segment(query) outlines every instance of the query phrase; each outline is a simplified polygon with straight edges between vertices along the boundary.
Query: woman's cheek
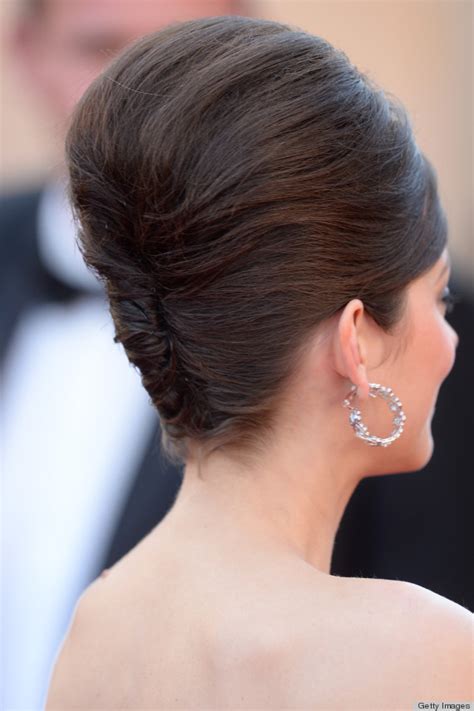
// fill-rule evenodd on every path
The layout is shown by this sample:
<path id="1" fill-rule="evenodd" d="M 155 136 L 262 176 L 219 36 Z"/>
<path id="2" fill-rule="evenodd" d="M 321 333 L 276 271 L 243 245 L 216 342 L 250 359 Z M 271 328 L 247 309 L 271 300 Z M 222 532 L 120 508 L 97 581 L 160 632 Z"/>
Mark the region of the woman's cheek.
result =
<path id="1" fill-rule="evenodd" d="M 456 356 L 456 350 L 459 340 L 458 334 L 444 318 L 443 320 L 442 328 L 443 332 L 442 345 L 443 352 L 442 369 L 442 373 L 441 373 L 443 380 L 448 376 L 454 365 Z"/>

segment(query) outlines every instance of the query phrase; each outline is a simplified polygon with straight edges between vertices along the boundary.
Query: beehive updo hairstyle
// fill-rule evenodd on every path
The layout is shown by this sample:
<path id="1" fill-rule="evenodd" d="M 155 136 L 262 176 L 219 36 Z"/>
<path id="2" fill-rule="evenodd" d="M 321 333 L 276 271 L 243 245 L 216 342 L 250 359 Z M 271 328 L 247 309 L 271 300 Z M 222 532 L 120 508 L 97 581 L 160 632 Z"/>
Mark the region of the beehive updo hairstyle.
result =
<path id="1" fill-rule="evenodd" d="M 79 247 L 87 264 L 104 283 L 115 328 L 115 342 L 121 342 L 160 416 L 163 454 L 177 464 L 184 463 L 193 451 L 208 454 L 218 448 L 245 456 L 262 450 L 275 430 L 275 415 L 308 344 L 322 322 L 340 310 L 353 298 L 361 298 L 369 315 L 388 333 L 397 326 L 404 312 L 407 284 L 430 268 L 443 252 L 447 236 L 446 218 L 439 201 L 435 171 L 415 143 L 409 117 L 400 102 L 351 64 L 347 56 L 322 38 L 273 21 L 236 16 L 222 16 L 177 23 L 143 37 L 125 49 L 88 88 L 75 109 L 66 142 L 69 196 L 78 228 Z"/>

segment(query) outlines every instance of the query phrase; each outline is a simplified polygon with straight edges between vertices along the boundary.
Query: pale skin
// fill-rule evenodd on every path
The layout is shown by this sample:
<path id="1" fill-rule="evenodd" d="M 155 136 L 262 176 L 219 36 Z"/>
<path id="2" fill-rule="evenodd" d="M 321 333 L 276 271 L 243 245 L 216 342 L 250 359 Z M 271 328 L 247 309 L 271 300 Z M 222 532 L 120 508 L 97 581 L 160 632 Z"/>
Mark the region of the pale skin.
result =
<path id="1" fill-rule="evenodd" d="M 54 671 L 46 711 L 62 708 L 249 709 L 407 709 L 423 698 L 468 699 L 472 694 L 472 615 L 464 608 L 421 587 L 404 582 L 330 576 L 330 562 L 336 531 L 349 498 L 361 477 L 419 469 L 430 459 L 433 448 L 430 424 L 439 387 L 453 366 L 458 336 L 446 320 L 443 298 L 449 275 L 447 250 L 429 271 L 409 285 L 407 307 L 399 329 L 389 336 L 368 316 L 361 301 L 354 298 L 319 330 L 287 397 L 279 429 L 264 458 L 244 467 L 220 454 L 202 463 L 203 482 L 196 478 L 196 462 L 188 461 L 182 490 L 169 514 L 138 546 L 90 586 L 80 600 Z M 368 382 L 388 383 L 402 400 L 407 418 L 405 433 L 389 449 L 370 447 L 353 436 L 342 402 L 352 382 L 357 385 L 369 425 L 374 400 L 368 400 Z M 383 408 L 372 417 L 374 430 L 390 429 L 390 414 Z"/>

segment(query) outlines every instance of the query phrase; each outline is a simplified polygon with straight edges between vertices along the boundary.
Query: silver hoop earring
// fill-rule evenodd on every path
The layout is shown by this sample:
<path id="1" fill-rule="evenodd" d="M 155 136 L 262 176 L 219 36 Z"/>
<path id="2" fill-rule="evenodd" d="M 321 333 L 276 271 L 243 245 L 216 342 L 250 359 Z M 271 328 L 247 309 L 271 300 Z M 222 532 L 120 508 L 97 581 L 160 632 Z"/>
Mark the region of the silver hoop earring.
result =
<path id="1" fill-rule="evenodd" d="M 387 447 L 400 437 L 403 431 L 406 417 L 402 409 L 402 404 L 398 397 L 396 397 L 391 388 L 382 386 L 377 383 L 369 383 L 369 393 L 370 397 L 375 397 L 380 396 L 388 403 L 389 407 L 393 414 L 393 420 L 394 428 L 388 437 L 383 438 L 370 434 L 367 428 L 362 421 L 361 412 L 351 405 L 352 402 L 357 393 L 357 386 L 353 385 L 349 393 L 343 403 L 343 407 L 350 409 L 349 418 L 349 422 L 355 433 L 355 435 L 365 441 L 368 445 Z"/>

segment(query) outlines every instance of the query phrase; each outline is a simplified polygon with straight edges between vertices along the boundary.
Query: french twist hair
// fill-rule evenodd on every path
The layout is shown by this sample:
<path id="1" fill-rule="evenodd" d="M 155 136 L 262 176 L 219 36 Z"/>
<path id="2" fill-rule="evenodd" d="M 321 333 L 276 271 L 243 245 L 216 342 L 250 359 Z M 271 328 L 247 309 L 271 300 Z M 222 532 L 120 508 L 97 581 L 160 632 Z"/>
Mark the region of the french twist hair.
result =
<path id="1" fill-rule="evenodd" d="M 315 329 L 353 298 L 361 298 L 369 315 L 387 332 L 396 327 L 404 311 L 407 284 L 430 268 L 443 251 L 447 237 L 446 219 L 439 201 L 435 171 L 415 143 L 408 115 L 400 102 L 352 65 L 346 55 L 321 38 L 273 21 L 228 15 L 173 24 L 132 44 L 91 84 L 76 107 L 66 141 L 71 203 L 79 228 L 79 242 L 85 261 L 105 283 L 117 336 L 161 417 L 163 453 L 176 462 L 184 462 L 197 443 L 205 455 L 219 447 L 249 457 L 267 444 L 274 431 L 275 416 Z"/>
<path id="2" fill-rule="evenodd" d="M 175 424 L 183 417 L 191 406 L 192 399 L 188 397 L 189 381 L 185 375 L 182 379 L 176 377 L 178 369 L 176 345 L 174 345 L 176 336 L 170 324 L 165 305 L 156 289 L 156 283 L 151 276 L 143 273 L 133 288 L 127 289 L 125 280 L 121 282 L 119 292 L 111 281 L 107 282 L 107 293 L 113 320 L 116 327 L 114 341 L 122 344 L 130 361 L 142 375 L 142 383 L 167 424 L 167 428 L 163 433 L 165 442 L 168 433 L 173 433 Z"/>

